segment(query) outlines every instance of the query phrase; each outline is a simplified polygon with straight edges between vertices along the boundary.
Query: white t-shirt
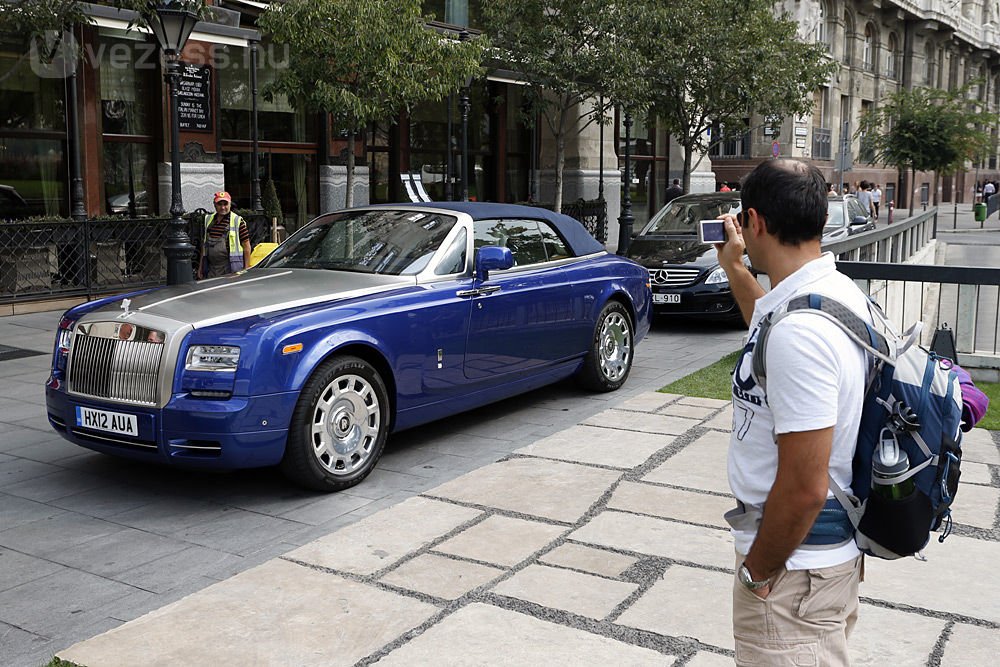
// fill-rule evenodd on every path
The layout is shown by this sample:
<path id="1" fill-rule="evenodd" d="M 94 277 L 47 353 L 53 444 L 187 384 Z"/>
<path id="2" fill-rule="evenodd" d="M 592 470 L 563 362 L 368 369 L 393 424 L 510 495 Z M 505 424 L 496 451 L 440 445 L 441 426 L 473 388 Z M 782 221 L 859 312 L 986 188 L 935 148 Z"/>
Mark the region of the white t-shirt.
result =
<path id="1" fill-rule="evenodd" d="M 871 193 L 873 203 L 880 203 L 882 194 L 881 188 L 875 188 Z"/>
<path id="2" fill-rule="evenodd" d="M 792 314 L 771 328 L 766 355 L 767 397 L 752 377 L 752 355 L 761 318 L 799 294 L 816 293 L 836 299 L 871 323 L 867 297 L 850 279 L 836 271 L 834 257 L 828 252 L 793 273 L 757 301 L 750 326 L 751 335 L 733 374 L 733 425 L 728 460 L 729 484 L 736 498 L 750 505 L 765 505 L 776 475 L 778 458 L 777 435 L 834 427 L 829 472 L 840 487 L 850 493 L 853 457 L 862 409 L 867 362 L 865 351 L 834 323 L 818 315 L 806 313 Z M 788 570 L 824 568 L 845 562 L 860 554 L 853 541 L 835 549 L 796 549 L 785 564 Z M 757 532 L 732 530 L 737 551 L 747 555 Z"/>
<path id="3" fill-rule="evenodd" d="M 857 200 L 862 206 L 867 214 L 871 212 L 872 208 L 872 195 L 870 191 L 866 190 L 859 190 L 856 196 Z"/>

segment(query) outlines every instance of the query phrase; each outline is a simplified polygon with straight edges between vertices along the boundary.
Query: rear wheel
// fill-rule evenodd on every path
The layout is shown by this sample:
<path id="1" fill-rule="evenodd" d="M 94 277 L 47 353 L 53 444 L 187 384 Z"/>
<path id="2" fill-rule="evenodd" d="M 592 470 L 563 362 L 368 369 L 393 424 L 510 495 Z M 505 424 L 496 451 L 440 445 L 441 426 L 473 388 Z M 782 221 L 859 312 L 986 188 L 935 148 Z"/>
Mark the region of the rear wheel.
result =
<path id="1" fill-rule="evenodd" d="M 581 385 L 590 390 L 604 392 L 617 390 L 624 384 L 631 370 L 634 352 L 634 328 L 629 314 L 625 306 L 616 301 L 610 301 L 603 308 L 598 318 L 591 347 L 577 376 Z"/>
<path id="2" fill-rule="evenodd" d="M 285 455 L 281 465 L 282 472 L 292 481 L 308 488 L 324 491 L 342 490 L 358 484 L 372 471 L 384 448 L 388 427 L 388 398 L 384 383 L 376 370 L 364 360 L 350 355 L 331 359 L 319 367 L 303 388 L 292 418 Z"/>

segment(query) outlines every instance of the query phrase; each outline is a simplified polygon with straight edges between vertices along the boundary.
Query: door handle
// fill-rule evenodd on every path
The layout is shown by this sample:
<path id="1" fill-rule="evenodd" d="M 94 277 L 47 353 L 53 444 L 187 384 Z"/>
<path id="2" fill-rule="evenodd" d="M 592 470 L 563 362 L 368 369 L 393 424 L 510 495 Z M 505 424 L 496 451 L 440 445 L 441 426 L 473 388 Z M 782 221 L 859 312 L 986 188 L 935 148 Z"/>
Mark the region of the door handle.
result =
<path id="1" fill-rule="evenodd" d="M 456 296 L 461 298 L 468 297 L 475 297 L 494 293 L 501 290 L 501 286 L 497 285 L 490 285 L 468 290 L 463 290 L 456 292 Z"/>

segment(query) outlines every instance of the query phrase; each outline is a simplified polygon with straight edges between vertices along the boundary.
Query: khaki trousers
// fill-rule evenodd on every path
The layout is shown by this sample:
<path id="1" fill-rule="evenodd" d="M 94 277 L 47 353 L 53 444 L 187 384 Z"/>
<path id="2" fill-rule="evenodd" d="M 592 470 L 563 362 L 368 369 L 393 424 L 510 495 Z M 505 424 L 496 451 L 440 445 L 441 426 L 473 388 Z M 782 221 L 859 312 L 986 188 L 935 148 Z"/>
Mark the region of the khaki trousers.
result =
<path id="1" fill-rule="evenodd" d="M 860 556 L 850 561 L 828 568 L 810 570 L 780 571 L 772 580 L 770 593 L 766 599 L 761 599 L 735 579 L 733 593 L 733 619 L 736 665 L 849 666 L 847 639 L 857 620 L 858 608 L 858 585 L 862 575 L 863 561 Z M 742 564 L 743 556 L 737 554 L 736 569 Z"/>

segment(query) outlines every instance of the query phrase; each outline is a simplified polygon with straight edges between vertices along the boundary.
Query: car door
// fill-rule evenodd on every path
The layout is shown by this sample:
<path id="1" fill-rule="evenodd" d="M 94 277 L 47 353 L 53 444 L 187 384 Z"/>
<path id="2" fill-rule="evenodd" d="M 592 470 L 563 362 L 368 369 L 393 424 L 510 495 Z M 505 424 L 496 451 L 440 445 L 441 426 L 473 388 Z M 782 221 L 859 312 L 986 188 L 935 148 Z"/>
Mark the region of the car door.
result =
<path id="1" fill-rule="evenodd" d="M 543 221 L 533 220 L 476 220 L 474 227 L 474 246 L 495 245 L 509 248 L 514 258 L 515 266 L 507 271 L 496 271 L 470 295 L 472 302 L 464 375 L 471 380 L 486 380 L 539 369 L 584 351 L 591 335 L 588 314 L 593 307 L 593 296 L 587 297 L 585 289 L 576 287 L 573 280 L 575 269 L 571 263 L 561 262 L 571 254 L 555 229 Z"/>

